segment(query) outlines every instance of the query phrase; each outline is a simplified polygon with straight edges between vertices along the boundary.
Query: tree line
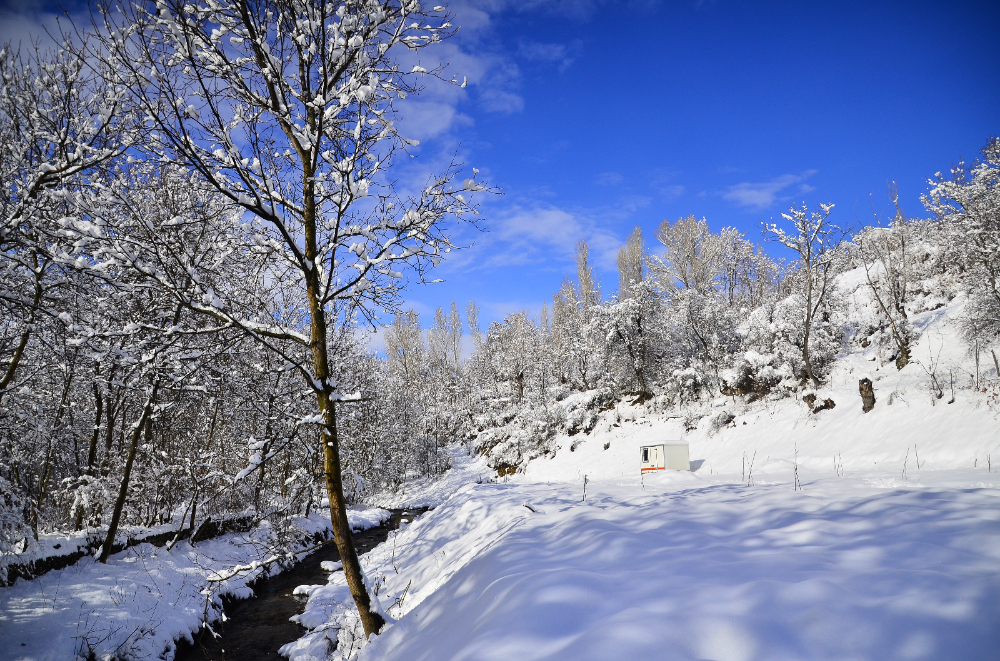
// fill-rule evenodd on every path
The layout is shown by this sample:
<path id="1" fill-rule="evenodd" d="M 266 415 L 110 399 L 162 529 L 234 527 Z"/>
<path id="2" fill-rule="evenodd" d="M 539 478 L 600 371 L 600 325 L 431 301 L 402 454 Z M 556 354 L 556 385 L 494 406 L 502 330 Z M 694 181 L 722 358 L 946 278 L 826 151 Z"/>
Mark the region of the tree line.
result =
<path id="1" fill-rule="evenodd" d="M 418 317 L 412 311 L 398 316 L 386 337 L 388 365 L 398 379 L 424 384 L 417 391 L 434 392 L 433 384 L 448 383 L 453 403 L 448 435 L 461 438 L 472 451 L 482 454 L 501 475 L 516 470 L 532 458 L 553 452 L 555 435 L 591 430 L 600 410 L 624 399 L 697 414 L 703 404 L 721 396 L 751 400 L 802 395 L 816 402 L 814 391 L 828 382 L 835 358 L 852 350 L 873 347 L 880 362 L 902 369 L 915 359 L 911 348 L 920 335 L 913 316 L 944 306 L 957 296 L 964 296 L 959 336 L 978 367 L 959 386 L 981 390 L 989 365 L 998 376 L 997 344 L 1000 339 L 1000 225 L 998 177 L 1000 173 L 1000 139 L 991 139 L 975 164 L 958 163 L 947 175 L 936 173 L 922 199 L 929 218 L 908 217 L 901 209 L 895 185 L 888 187 L 888 214 L 874 209 L 870 225 L 853 232 L 832 222 L 833 205 L 791 206 L 778 221 L 762 225 L 762 240 L 785 248 L 788 260 L 777 260 L 735 228 L 711 231 L 706 220 L 692 216 L 662 223 L 655 233 L 656 245 L 648 249 L 637 227 L 617 254 L 618 290 L 606 296 L 595 278 L 586 241 L 577 246 L 575 278 L 568 278 L 536 316 L 523 310 L 480 330 L 476 304 L 468 305 L 466 330 L 473 343 L 468 360 L 442 373 L 443 351 L 420 341 Z M 462 333 L 458 311 L 454 304 L 449 317 L 438 311 L 430 338 Z M 922 362 L 934 400 L 942 398 L 944 380 L 933 357 Z M 851 270 L 857 282 L 838 285 L 838 278 Z"/>
<path id="2" fill-rule="evenodd" d="M 453 163 L 414 190 L 396 188 L 392 164 L 416 144 L 397 129 L 394 103 L 420 91 L 426 75 L 455 83 L 443 70 L 413 65 L 414 54 L 454 34 L 447 12 L 411 1 L 265 2 L 230 0 L 202 5 L 100 0 L 88 25 L 67 28 L 48 46 L 0 48 L 0 552 L 8 559 L 33 548 L 41 533 L 89 530 L 103 537 L 102 562 L 125 528 L 164 525 L 194 531 L 208 519 L 244 515 L 294 536 L 291 519 L 326 506 L 366 635 L 382 628 L 354 550 L 345 506 L 449 469 L 447 447 L 460 440 L 503 474 L 548 451 L 557 432 L 587 430 L 598 408 L 623 396 L 680 407 L 721 394 L 758 399 L 820 385 L 845 341 L 872 341 L 902 369 L 916 333 L 908 318 L 961 288 L 969 297 L 964 325 L 967 340 L 993 347 L 1000 332 L 1000 231 L 996 203 L 1000 142 L 992 139 L 981 160 L 936 178 L 924 201 L 935 218 L 915 221 L 899 213 L 850 240 L 829 219 L 831 206 L 792 208 L 764 233 L 791 251 L 791 262 L 776 261 L 736 229 L 711 232 L 706 221 L 691 217 L 661 224 L 653 251 L 634 230 L 618 255 L 618 293 L 606 297 L 595 278 L 586 242 L 578 246 L 576 279 L 568 279 L 536 318 L 523 311 L 481 329 L 477 304 L 438 310 L 430 326 L 400 306 L 406 281 L 423 281 L 454 247 L 449 235 L 457 224 L 477 222 L 477 197 L 491 189 Z M 850 329 L 833 281 L 839 272 L 862 265 L 876 305 L 868 328 Z M 363 330 L 389 311 L 384 354 L 370 351 Z"/>

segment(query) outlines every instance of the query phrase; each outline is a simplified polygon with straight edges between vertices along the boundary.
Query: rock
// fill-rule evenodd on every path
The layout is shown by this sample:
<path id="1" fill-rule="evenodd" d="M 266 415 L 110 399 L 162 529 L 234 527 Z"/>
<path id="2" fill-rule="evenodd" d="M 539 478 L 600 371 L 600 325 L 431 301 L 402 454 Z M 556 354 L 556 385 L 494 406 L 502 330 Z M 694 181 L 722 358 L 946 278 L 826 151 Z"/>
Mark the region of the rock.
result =
<path id="1" fill-rule="evenodd" d="M 817 397 L 814 393 L 810 393 L 803 396 L 803 400 L 809 407 L 813 414 L 819 413 L 821 411 L 835 408 L 835 402 L 828 397 L 817 404 Z"/>
<path id="2" fill-rule="evenodd" d="M 863 412 L 866 413 L 870 411 L 874 408 L 876 401 L 874 394 L 872 381 L 868 378 L 864 378 L 859 381 L 859 390 L 863 404 Z"/>

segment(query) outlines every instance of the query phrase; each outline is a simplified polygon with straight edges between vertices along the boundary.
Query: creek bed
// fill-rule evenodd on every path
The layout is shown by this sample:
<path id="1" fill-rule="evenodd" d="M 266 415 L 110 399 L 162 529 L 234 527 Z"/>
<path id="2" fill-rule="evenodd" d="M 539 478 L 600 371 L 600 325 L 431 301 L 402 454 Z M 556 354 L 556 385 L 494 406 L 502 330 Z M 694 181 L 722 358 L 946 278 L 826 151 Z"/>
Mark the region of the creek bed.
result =
<path id="1" fill-rule="evenodd" d="M 290 568 L 276 575 L 258 580 L 251 585 L 256 597 L 239 600 L 225 600 L 226 621 L 216 623 L 213 627 L 220 637 L 214 639 L 204 628 L 197 634 L 193 645 L 182 639 L 177 644 L 176 661 L 256 661 L 285 659 L 276 651 L 283 645 L 299 638 L 306 633 L 306 629 L 288 619 L 303 611 L 307 600 L 306 596 L 292 595 L 297 586 L 307 584 L 325 584 L 330 574 L 320 568 L 323 561 L 338 561 L 340 557 L 335 545 L 331 543 L 314 552 Z M 427 510 L 421 509 L 394 509 L 389 520 L 379 526 L 353 534 L 353 540 L 360 556 L 387 539 L 389 532 L 398 528 L 401 521 L 409 522 Z"/>

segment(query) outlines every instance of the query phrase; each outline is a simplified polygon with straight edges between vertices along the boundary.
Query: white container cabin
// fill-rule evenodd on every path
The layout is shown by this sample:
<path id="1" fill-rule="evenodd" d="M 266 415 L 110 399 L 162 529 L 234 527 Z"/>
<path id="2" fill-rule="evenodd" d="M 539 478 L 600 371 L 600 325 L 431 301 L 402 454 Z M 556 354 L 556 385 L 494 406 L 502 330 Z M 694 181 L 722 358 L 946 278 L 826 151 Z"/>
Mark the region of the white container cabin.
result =
<path id="1" fill-rule="evenodd" d="M 643 473 L 668 469 L 690 471 L 689 448 L 687 443 L 680 441 L 668 441 L 660 444 L 640 446 L 640 471 Z"/>

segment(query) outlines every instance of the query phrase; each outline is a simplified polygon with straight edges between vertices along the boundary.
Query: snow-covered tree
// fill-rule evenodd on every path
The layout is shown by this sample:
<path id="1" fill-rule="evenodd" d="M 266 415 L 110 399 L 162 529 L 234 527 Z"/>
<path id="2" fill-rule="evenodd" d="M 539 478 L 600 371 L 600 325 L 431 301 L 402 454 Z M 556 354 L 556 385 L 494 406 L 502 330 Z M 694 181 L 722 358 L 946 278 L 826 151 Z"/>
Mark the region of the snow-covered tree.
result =
<path id="1" fill-rule="evenodd" d="M 412 310 L 395 312 L 393 323 L 386 328 L 384 339 L 386 354 L 390 370 L 409 387 L 419 387 L 424 360 L 425 348 L 418 313 Z"/>
<path id="2" fill-rule="evenodd" d="M 0 305 L 13 321 L 3 325 L 0 337 L 0 398 L 14 385 L 18 368 L 33 333 L 45 316 L 52 317 L 69 313 L 58 305 L 59 294 L 53 288 L 67 289 L 60 281 L 66 269 L 87 267 L 87 260 L 59 236 L 60 222 L 76 213 L 76 194 L 86 184 L 88 175 L 127 148 L 134 136 L 127 115 L 121 112 L 122 94 L 87 63 L 79 49 L 70 48 L 68 43 L 45 51 L 38 41 L 28 49 L 9 43 L 0 46 Z"/>
<path id="3" fill-rule="evenodd" d="M 759 245 L 755 246 L 745 238 L 743 234 L 734 228 L 723 228 L 719 235 L 721 254 L 718 279 L 720 289 L 728 306 L 749 311 L 776 297 L 779 293 L 783 273 L 781 265 L 770 258 Z"/>
<path id="4" fill-rule="evenodd" d="M 922 199 L 926 207 L 941 221 L 947 225 L 954 252 L 961 257 L 965 270 L 964 279 L 969 289 L 970 297 L 966 315 L 965 333 L 968 340 L 980 339 L 991 344 L 1000 338 L 1000 138 L 993 137 L 982 151 L 982 158 L 969 167 L 962 162 L 952 169 L 950 179 L 939 173 L 930 181 L 931 189 Z"/>
<path id="5" fill-rule="evenodd" d="M 841 257 L 840 248 L 845 232 L 827 221 L 834 204 L 820 204 L 820 211 L 809 212 L 804 203 L 800 210 L 793 205 L 782 217 L 792 225 L 788 231 L 773 223 L 764 225 L 764 234 L 797 254 L 798 262 L 788 276 L 791 280 L 795 299 L 800 312 L 800 339 L 804 378 L 814 385 L 819 385 L 820 373 L 813 364 L 811 352 L 811 339 L 818 324 L 830 322 L 830 314 L 823 308 L 830 302 L 833 288 L 833 281 Z"/>
<path id="6" fill-rule="evenodd" d="M 898 195 L 894 185 L 890 189 L 890 196 L 896 212 L 886 228 L 879 223 L 855 235 L 853 241 L 864 270 L 867 285 L 883 317 L 889 325 L 890 335 L 895 350 L 893 358 L 898 369 L 902 369 L 910 361 L 910 346 L 915 338 L 915 332 L 909 320 L 906 307 L 911 279 L 912 243 L 910 225 L 899 206 Z"/>
<path id="7" fill-rule="evenodd" d="M 637 226 L 629 235 L 625 244 L 620 248 L 617 258 L 617 264 L 619 275 L 619 300 L 623 301 L 633 296 L 633 288 L 639 285 L 644 279 L 644 268 L 645 254 L 641 228 Z"/>
<path id="8" fill-rule="evenodd" d="M 333 371 L 329 354 L 330 326 L 375 317 L 379 310 L 396 306 L 406 270 L 420 278 L 452 248 L 442 221 L 472 213 L 470 194 L 484 187 L 471 179 L 454 186 L 455 168 L 448 169 L 411 197 L 398 194 L 387 177 L 394 156 L 411 144 L 396 129 L 393 101 L 419 91 L 417 79 L 440 71 L 417 66 L 402 71 L 397 59 L 402 49 L 418 50 L 451 34 L 451 25 L 441 11 L 424 11 L 418 2 L 351 0 L 329 3 L 316 0 L 255 4 L 237 0 L 194 6 L 180 0 L 130 3 L 105 0 L 99 5 L 101 44 L 96 51 L 142 113 L 152 137 L 145 149 L 152 157 L 185 165 L 244 211 L 250 242 L 243 248 L 248 257 L 265 254 L 297 291 L 306 323 L 292 327 L 264 315 L 248 313 L 230 293 L 203 286 L 194 278 L 184 287 L 174 287 L 175 296 L 191 311 L 211 316 L 288 359 L 314 393 L 323 424 L 321 438 L 332 520 L 347 579 L 367 634 L 377 633 L 385 623 L 366 587 L 347 522 L 336 419 L 337 402 L 345 400 L 344 384 Z M 285 345 L 297 345 L 306 351 L 290 351 Z"/>
<path id="9" fill-rule="evenodd" d="M 693 215 L 671 223 L 664 219 L 655 235 L 664 247 L 663 255 L 652 255 L 649 259 L 649 269 L 659 289 L 669 295 L 673 292 L 686 289 L 703 292 L 713 289 L 721 267 L 722 245 L 720 238 L 711 232 L 705 219 L 697 220 Z"/>

